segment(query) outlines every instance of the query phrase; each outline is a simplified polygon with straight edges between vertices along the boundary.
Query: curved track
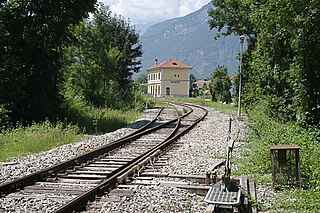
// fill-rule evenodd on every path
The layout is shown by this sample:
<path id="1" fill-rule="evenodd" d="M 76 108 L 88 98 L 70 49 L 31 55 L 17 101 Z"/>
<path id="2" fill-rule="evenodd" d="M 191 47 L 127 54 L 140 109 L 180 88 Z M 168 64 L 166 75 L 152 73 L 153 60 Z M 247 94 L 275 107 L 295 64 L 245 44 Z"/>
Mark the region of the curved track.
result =
<path id="1" fill-rule="evenodd" d="M 9 195 L 7 196 L 28 198 L 39 197 L 49 197 L 56 200 L 57 206 L 54 212 L 69 212 L 78 211 L 84 209 L 88 201 L 93 200 L 98 196 L 115 187 L 122 179 L 135 172 L 152 158 L 159 154 L 161 151 L 171 144 L 179 137 L 184 134 L 205 117 L 207 113 L 205 109 L 194 105 L 177 103 L 173 103 L 171 108 L 161 109 L 155 119 L 145 126 L 135 132 L 105 146 L 66 162 L 57 165 L 20 179 L 0 186 L 0 192 L 1 196 Z"/>

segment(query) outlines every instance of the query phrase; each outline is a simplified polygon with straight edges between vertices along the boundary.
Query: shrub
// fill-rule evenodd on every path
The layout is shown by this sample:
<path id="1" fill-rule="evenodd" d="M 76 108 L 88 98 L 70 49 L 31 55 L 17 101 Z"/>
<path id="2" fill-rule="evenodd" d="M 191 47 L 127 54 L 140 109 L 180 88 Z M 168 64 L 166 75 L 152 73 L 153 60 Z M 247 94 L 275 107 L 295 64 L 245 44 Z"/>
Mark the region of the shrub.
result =
<path id="1" fill-rule="evenodd" d="M 319 132 L 319 128 L 306 129 L 293 122 L 282 123 L 271 119 L 264 114 L 264 107 L 255 109 L 249 113 L 249 127 L 247 139 L 248 143 L 242 157 L 242 164 L 238 170 L 233 175 L 242 174 L 254 175 L 257 181 L 266 182 L 271 185 L 270 150 L 269 152 L 270 145 L 289 144 L 295 144 L 300 146 L 300 169 L 301 173 L 303 190 L 296 189 L 292 190 L 286 188 L 278 194 L 276 199 L 281 199 L 281 203 L 276 200 L 276 205 L 272 209 L 279 209 L 283 208 L 289 212 L 291 211 L 306 212 L 304 211 L 312 212 L 317 209 L 319 209 L 319 205 L 315 205 L 315 203 L 320 203 L 320 161 Z"/>

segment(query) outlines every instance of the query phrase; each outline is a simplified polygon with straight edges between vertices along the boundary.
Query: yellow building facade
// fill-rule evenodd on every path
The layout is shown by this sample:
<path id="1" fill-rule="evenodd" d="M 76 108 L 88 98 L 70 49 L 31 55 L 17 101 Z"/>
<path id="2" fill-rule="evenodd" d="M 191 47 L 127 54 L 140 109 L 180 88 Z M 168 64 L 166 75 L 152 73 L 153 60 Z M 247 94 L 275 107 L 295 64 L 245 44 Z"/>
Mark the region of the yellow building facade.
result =
<path id="1" fill-rule="evenodd" d="M 189 86 L 190 88 L 189 72 L 192 67 L 189 66 L 175 59 L 169 59 L 159 63 L 155 59 L 155 66 L 148 68 L 148 89 L 147 91 L 149 96 L 156 97 L 163 97 L 167 96 L 174 97 L 189 97 Z"/>

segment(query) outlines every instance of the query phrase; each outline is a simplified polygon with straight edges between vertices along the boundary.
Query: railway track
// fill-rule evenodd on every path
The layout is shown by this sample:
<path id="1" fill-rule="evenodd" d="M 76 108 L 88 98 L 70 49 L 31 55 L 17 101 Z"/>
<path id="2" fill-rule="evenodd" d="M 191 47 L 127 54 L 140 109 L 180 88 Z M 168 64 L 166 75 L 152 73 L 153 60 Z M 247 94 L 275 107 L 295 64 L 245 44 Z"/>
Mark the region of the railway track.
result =
<path id="1" fill-rule="evenodd" d="M 179 137 L 184 134 L 205 117 L 208 111 L 198 106 L 178 103 L 173 103 L 171 108 L 161 109 L 155 118 L 148 124 L 133 133 L 100 148 L 49 168 L 8 183 L 0 185 L 0 195 L 12 198 L 16 198 L 19 202 L 24 199 L 30 201 L 30 210 L 35 211 L 32 200 L 39 198 L 48 199 L 56 204 L 54 208 L 44 210 L 51 212 L 70 212 L 83 210 L 88 202 L 103 194 L 116 186 L 118 183 L 132 174 L 149 161 L 170 145 Z M 14 204 L 19 209 L 18 203 Z"/>

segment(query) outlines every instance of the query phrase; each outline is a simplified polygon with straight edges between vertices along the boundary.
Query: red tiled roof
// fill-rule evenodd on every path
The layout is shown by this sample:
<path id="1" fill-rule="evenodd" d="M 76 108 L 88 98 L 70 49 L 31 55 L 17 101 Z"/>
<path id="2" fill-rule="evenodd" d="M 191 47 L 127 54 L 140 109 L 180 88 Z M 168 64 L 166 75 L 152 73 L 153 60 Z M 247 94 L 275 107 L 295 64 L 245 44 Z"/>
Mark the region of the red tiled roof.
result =
<path id="1" fill-rule="evenodd" d="M 170 59 L 163 61 L 154 66 L 147 69 L 148 70 L 156 69 L 157 68 L 176 68 L 191 69 L 192 67 L 182 63 L 182 62 L 179 61 L 175 59 Z"/>

